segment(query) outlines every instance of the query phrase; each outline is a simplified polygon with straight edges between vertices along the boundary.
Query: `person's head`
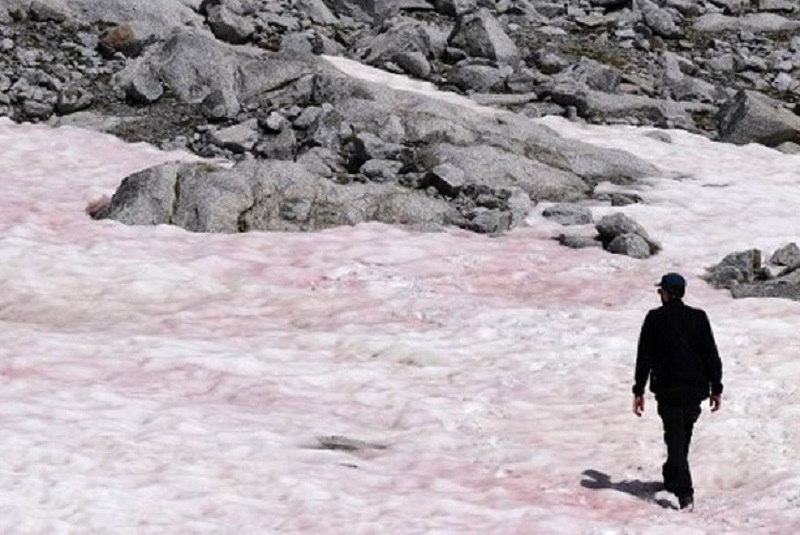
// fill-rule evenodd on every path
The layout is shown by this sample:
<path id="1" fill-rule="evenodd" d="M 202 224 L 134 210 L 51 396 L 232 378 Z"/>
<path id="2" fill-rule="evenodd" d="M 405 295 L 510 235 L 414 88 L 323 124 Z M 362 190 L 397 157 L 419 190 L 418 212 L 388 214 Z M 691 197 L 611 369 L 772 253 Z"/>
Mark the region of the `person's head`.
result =
<path id="1" fill-rule="evenodd" d="M 686 284 L 684 277 L 677 273 L 672 272 L 663 275 L 660 281 L 656 284 L 663 304 L 672 299 L 682 299 L 685 294 Z"/>

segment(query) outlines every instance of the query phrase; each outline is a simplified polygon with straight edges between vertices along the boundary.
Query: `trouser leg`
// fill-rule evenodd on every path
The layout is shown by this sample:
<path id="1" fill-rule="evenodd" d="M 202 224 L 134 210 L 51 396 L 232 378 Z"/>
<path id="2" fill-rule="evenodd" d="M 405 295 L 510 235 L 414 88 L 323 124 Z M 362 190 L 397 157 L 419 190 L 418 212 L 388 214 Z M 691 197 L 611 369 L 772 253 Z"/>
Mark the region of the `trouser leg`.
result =
<path id="1" fill-rule="evenodd" d="M 689 446 L 691 442 L 693 427 L 700 413 L 700 406 L 675 406 L 659 403 L 658 412 L 662 420 L 664 431 L 664 438 L 667 448 L 667 459 L 663 466 L 662 471 L 665 486 L 667 490 L 679 496 L 691 496 L 693 492 L 693 483 L 688 461 Z"/>

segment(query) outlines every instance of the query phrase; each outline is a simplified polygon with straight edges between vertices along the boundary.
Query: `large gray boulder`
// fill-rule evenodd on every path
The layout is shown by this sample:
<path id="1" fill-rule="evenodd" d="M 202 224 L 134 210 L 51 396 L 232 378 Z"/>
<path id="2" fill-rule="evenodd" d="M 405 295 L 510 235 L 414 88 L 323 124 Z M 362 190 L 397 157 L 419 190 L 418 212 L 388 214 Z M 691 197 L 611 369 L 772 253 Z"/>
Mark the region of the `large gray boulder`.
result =
<path id="1" fill-rule="evenodd" d="M 659 6 L 650 0 L 634 0 L 635 4 L 641 12 L 643 21 L 656 35 L 669 38 L 675 38 L 682 35 L 682 29 L 673 20 L 669 12 Z"/>
<path id="2" fill-rule="evenodd" d="M 585 182 L 575 174 L 546 165 L 535 160 L 488 145 L 457 146 L 449 144 L 438 144 L 423 150 L 420 158 L 433 168 L 445 164 L 449 164 L 463 171 L 466 184 L 482 185 L 498 188 L 519 188 L 526 192 L 532 200 L 570 201 L 585 198 L 589 190 Z"/>
<path id="3" fill-rule="evenodd" d="M 163 39 L 175 28 L 190 27 L 201 27 L 204 19 L 193 9 L 180 0 L 4 0 L 0 0 L 0 13 L 13 9 L 30 10 L 32 4 L 39 4 L 33 8 L 40 10 L 46 8 L 54 12 L 63 14 L 66 19 L 80 23 L 90 23 L 99 22 L 112 25 L 130 23 L 135 23 L 145 32 Z"/>
<path id="4" fill-rule="evenodd" d="M 551 83 L 555 85 L 563 84 L 586 88 L 607 93 L 612 93 L 618 90 L 622 74 L 618 69 L 601 63 L 595 60 L 582 57 L 564 69 L 559 70 L 558 74 L 553 76 Z"/>
<path id="5" fill-rule="evenodd" d="M 124 180 L 108 204 L 93 215 L 97 219 L 111 219 L 133 225 L 172 224 L 193 232 L 219 232 L 230 233 L 259 230 L 298 231 L 316 230 L 371 221 L 414 226 L 430 229 L 450 224 L 457 212 L 448 203 L 411 190 L 388 184 L 363 184 L 343 186 L 317 176 L 298 163 L 274 161 L 247 161 L 228 169 L 201 163 L 165 164 L 131 175 Z"/>
<path id="6" fill-rule="evenodd" d="M 614 149 L 607 149 L 575 140 L 562 138 L 540 139 L 529 139 L 526 144 L 526 154 L 541 162 L 549 164 L 561 169 L 569 170 L 584 179 L 584 181 L 593 186 L 603 182 L 609 182 L 615 184 L 631 184 L 642 178 L 659 176 L 660 172 L 655 166 L 625 151 Z"/>
<path id="7" fill-rule="evenodd" d="M 430 64 L 425 68 L 414 68 L 412 59 L 420 55 L 420 59 L 426 61 L 435 55 L 430 35 L 422 22 L 409 18 L 397 17 L 387 24 L 386 30 L 375 36 L 369 36 L 359 40 L 354 46 L 355 52 L 367 64 L 381 67 L 388 63 L 393 62 L 408 71 L 430 70 Z"/>
<path id="8" fill-rule="evenodd" d="M 706 274 L 701 278 L 716 288 L 731 288 L 738 285 L 752 283 L 757 280 L 762 280 L 768 278 L 768 272 L 763 268 L 761 251 L 757 249 L 749 249 L 728 254 L 717 264 L 708 268 Z"/>
<path id="9" fill-rule="evenodd" d="M 130 96 L 140 94 L 142 100 L 153 101 L 160 97 L 157 85 L 170 89 L 182 102 L 198 104 L 214 92 L 221 92 L 235 99 L 238 82 L 238 61 L 235 52 L 206 34 L 185 32 L 174 35 L 154 49 L 132 62 L 115 77 L 115 84 Z"/>
<path id="10" fill-rule="evenodd" d="M 613 213 L 602 217 L 595 226 L 598 232 L 599 238 L 606 250 L 615 254 L 621 254 L 631 256 L 638 259 L 643 259 L 655 254 L 661 249 L 660 244 L 651 238 L 646 231 L 639 223 L 622 213 Z"/>
<path id="11" fill-rule="evenodd" d="M 800 265 L 800 248 L 794 241 L 782 247 L 777 250 L 770 256 L 769 261 L 771 264 L 790 267 Z"/>
<path id="12" fill-rule="evenodd" d="M 721 112 L 720 119 L 720 135 L 722 140 L 741 145 L 753 142 L 774 147 L 786 142 L 800 143 L 800 117 L 794 114 L 760 93 L 742 90 L 737 93 L 735 97 L 728 102 Z"/>
<path id="13" fill-rule="evenodd" d="M 240 44 L 247 42 L 250 37 L 255 33 L 256 28 L 253 22 L 249 19 L 231 10 L 223 4 L 211 6 L 207 9 L 207 22 L 212 31 L 217 38 L 229 43 Z"/>
<path id="14" fill-rule="evenodd" d="M 462 49 L 472 56 L 487 58 L 501 64 L 516 65 L 520 59 L 520 53 L 517 47 L 497 20 L 487 8 L 481 8 L 477 12 L 459 17 L 455 26 L 448 40 L 451 45 Z"/>
<path id="15" fill-rule="evenodd" d="M 156 45 L 145 54 L 130 63 L 114 77 L 114 84 L 136 103 L 155 102 L 168 90 L 181 101 L 188 104 L 201 104 L 200 111 L 209 119 L 234 118 L 245 104 L 256 108 L 264 101 L 292 103 L 308 100 L 315 89 L 311 77 L 320 70 L 311 62 L 285 60 L 266 52 L 257 52 L 231 47 L 202 32 L 181 32 L 173 35 L 164 42 Z"/>
<path id="16" fill-rule="evenodd" d="M 605 181 L 617 184 L 627 184 L 643 178 L 659 176 L 660 172 L 651 164 L 625 151 L 603 148 L 576 140 L 563 138 L 550 128 L 530 121 L 527 117 L 515 114 L 502 114 L 495 117 L 472 113 L 455 123 L 457 115 L 447 107 L 438 112 L 443 114 L 440 119 L 451 126 L 445 130 L 439 130 L 440 134 L 445 132 L 454 133 L 447 141 L 456 145 L 468 145 L 479 144 L 490 145 L 581 177 L 585 182 L 592 185 Z M 432 111 L 422 113 L 427 107 L 420 110 L 422 118 L 430 118 Z M 469 130 L 457 130 L 456 125 Z M 437 140 L 434 135 L 428 142 Z"/>
<path id="17" fill-rule="evenodd" d="M 696 129 L 695 115 L 712 116 L 718 112 L 717 106 L 689 101 L 685 102 L 653 98 L 643 95 L 616 94 L 608 93 L 570 84 L 560 84 L 548 89 L 547 95 L 555 102 L 563 106 L 574 106 L 580 116 L 595 122 L 626 122 L 630 124 L 641 124 L 672 128 Z"/>

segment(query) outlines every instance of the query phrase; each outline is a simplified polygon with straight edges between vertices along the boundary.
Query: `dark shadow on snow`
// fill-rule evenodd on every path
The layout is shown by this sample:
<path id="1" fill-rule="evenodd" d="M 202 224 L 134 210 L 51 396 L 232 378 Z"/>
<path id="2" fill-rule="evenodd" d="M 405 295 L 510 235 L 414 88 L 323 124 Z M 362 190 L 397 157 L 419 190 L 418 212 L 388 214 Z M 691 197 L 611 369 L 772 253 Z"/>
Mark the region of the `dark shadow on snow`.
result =
<path id="1" fill-rule="evenodd" d="M 664 489 L 664 484 L 660 481 L 623 480 L 616 482 L 612 481 L 609 475 L 589 468 L 582 473 L 584 477 L 580 483 L 582 487 L 596 490 L 603 489 L 610 489 L 625 493 L 646 501 L 654 503 L 664 508 L 673 509 L 677 509 L 670 501 L 664 498 L 656 498 L 656 493 Z"/>

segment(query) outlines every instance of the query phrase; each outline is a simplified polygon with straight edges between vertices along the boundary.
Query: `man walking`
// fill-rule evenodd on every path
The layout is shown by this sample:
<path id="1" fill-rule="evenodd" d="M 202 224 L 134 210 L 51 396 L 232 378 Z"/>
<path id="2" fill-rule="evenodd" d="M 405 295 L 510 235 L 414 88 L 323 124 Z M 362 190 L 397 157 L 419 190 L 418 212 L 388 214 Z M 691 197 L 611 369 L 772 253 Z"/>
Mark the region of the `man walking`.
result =
<path id="1" fill-rule="evenodd" d="M 711 411 L 715 412 L 720 408 L 722 389 L 722 366 L 708 317 L 703 310 L 690 307 L 683 303 L 686 285 L 685 279 L 679 273 L 667 273 L 657 285 L 663 306 L 648 311 L 642 326 L 638 346 L 633 393 L 633 412 L 640 417 L 644 409 L 644 390 L 649 377 L 651 391 L 655 394 L 659 415 L 663 421 L 664 438 L 667 448 L 667 459 L 662 468 L 663 479 L 666 490 L 676 495 L 681 509 L 693 509 L 694 491 L 688 459 L 693 427 L 701 412 L 700 403 L 710 396 Z"/>

